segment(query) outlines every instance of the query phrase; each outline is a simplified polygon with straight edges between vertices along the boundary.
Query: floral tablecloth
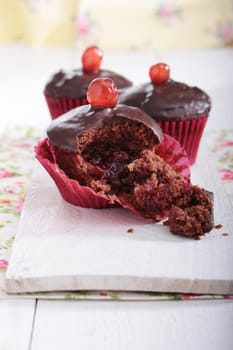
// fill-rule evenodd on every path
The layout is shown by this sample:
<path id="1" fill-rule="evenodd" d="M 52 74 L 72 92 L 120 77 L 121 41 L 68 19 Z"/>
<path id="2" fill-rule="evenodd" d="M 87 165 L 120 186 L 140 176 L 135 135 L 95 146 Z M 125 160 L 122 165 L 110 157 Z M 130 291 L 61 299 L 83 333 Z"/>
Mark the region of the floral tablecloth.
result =
<path id="1" fill-rule="evenodd" d="M 34 163 L 34 146 L 39 139 L 43 137 L 43 131 L 32 128 L 14 127 L 5 131 L 0 138 L 0 297 L 12 297 L 5 292 L 5 273 L 7 268 L 13 242 L 17 231 L 17 227 L 28 184 L 29 184 Z M 173 293 L 135 293 L 113 292 L 105 291 L 97 292 L 79 291 L 81 292 L 63 293 L 48 293 L 28 294 L 20 295 L 20 297 L 68 299 L 108 299 L 115 300 L 130 299 L 134 300 L 179 299 L 233 298 L 233 295 L 224 296 L 218 295 L 205 295 Z M 206 142 L 216 161 L 216 167 L 222 180 L 225 189 L 233 206 L 233 130 L 219 130 L 205 133 L 204 137 Z"/>

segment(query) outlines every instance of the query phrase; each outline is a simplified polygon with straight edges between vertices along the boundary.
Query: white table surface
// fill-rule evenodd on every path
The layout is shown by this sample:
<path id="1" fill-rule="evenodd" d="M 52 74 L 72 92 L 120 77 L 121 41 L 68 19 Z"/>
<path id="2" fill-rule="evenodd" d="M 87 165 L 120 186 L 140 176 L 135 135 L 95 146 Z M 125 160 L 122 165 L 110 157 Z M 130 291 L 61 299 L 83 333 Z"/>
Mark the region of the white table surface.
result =
<path id="1" fill-rule="evenodd" d="M 0 304 L 0 350 L 24 350 L 97 349 L 179 349 L 212 349 L 231 350 L 233 342 L 233 300 L 159 301 L 150 302 L 114 301 L 66 301 L 7 299 L 1 299 Z M 164 61 L 170 64 L 173 78 L 202 88 L 209 93 L 213 101 L 213 109 L 206 129 L 233 128 L 233 106 L 232 102 L 233 90 L 233 49 L 220 49 L 215 50 L 180 52 L 111 52 L 105 53 L 103 66 L 118 71 L 138 82 L 146 81 L 148 68 L 153 62 Z M 0 47 L 0 92 L 1 100 L 0 131 L 9 123 L 16 124 L 33 125 L 45 129 L 50 119 L 42 94 L 43 87 L 49 75 L 58 69 L 79 66 L 80 53 L 73 50 L 59 49 L 30 49 L 21 45 Z"/>

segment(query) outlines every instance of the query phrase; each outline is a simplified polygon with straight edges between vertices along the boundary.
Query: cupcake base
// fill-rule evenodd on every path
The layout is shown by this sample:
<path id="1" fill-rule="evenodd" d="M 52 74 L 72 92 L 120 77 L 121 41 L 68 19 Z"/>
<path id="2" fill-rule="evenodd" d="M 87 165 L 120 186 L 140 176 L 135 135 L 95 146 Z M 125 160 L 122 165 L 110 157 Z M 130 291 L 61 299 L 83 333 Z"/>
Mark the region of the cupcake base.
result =
<path id="1" fill-rule="evenodd" d="M 195 163 L 197 157 L 200 141 L 209 115 L 205 115 L 205 116 L 193 119 L 188 120 L 166 121 L 157 121 L 163 132 L 171 136 L 176 139 L 185 150 L 189 159 L 191 166 Z"/>
<path id="2" fill-rule="evenodd" d="M 96 209 L 117 206 L 122 206 L 135 211 L 131 206 L 126 203 L 121 202 L 117 196 L 113 195 L 106 195 L 103 193 L 97 193 L 89 187 L 80 185 L 78 181 L 70 178 L 61 170 L 57 164 L 55 153 L 48 139 L 41 140 L 35 148 L 36 157 L 53 179 L 63 199 L 71 204 L 87 208 L 94 208 Z M 185 180 L 189 182 L 190 175 L 189 162 L 185 152 L 178 142 L 168 135 L 164 135 L 163 140 L 159 146 L 156 153 L 159 156 L 176 171 L 181 173 Z M 160 218 L 160 213 L 158 213 L 158 217 Z"/>
<path id="3" fill-rule="evenodd" d="M 54 99 L 47 95 L 45 95 L 45 97 L 50 113 L 52 119 L 55 119 L 63 114 L 76 107 L 88 104 L 86 97 L 78 98 L 58 98 Z"/>

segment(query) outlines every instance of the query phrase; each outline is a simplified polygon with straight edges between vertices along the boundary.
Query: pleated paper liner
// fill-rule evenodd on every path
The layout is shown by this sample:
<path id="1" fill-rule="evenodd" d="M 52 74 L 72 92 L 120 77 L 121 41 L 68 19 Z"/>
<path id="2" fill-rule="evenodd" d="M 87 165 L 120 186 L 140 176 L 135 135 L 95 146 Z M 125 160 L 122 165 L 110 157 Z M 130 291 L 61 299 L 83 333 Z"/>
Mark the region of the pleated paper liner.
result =
<path id="1" fill-rule="evenodd" d="M 56 159 L 54 151 L 48 139 L 41 140 L 35 147 L 36 157 L 53 179 L 60 193 L 64 200 L 74 205 L 87 208 L 104 208 L 116 206 L 122 206 L 136 212 L 136 210 L 129 204 L 123 203 L 114 195 L 107 195 L 96 193 L 90 188 L 86 186 L 81 186 L 76 180 L 68 178 L 68 177 L 59 167 L 56 163 Z M 172 167 L 183 175 L 184 179 L 188 181 L 190 177 L 189 161 L 183 149 L 178 142 L 168 135 L 164 135 L 163 141 L 161 143 L 158 148 L 158 155 Z M 158 217 L 161 215 L 158 212 Z"/>
<path id="2" fill-rule="evenodd" d="M 179 142 L 169 135 L 165 134 L 163 134 L 163 139 L 161 143 L 159 145 L 156 153 L 168 164 L 176 171 L 180 173 L 181 173 L 185 180 L 189 180 L 191 175 L 190 172 L 190 162 L 187 156 L 187 154 L 183 147 L 179 144 Z"/>
<path id="3" fill-rule="evenodd" d="M 178 141 L 185 150 L 189 159 L 191 166 L 195 163 L 197 157 L 200 141 L 207 121 L 208 115 L 203 116 L 191 119 L 170 121 L 157 121 L 161 128 L 163 132 L 171 136 Z"/>
<path id="4" fill-rule="evenodd" d="M 119 204 L 118 200 L 114 196 L 108 197 L 108 196 L 95 193 L 92 189 L 86 186 L 81 186 L 78 181 L 68 178 L 66 174 L 62 171 L 56 163 L 55 154 L 51 145 L 48 139 L 44 139 L 37 144 L 35 148 L 36 157 L 43 166 L 47 171 L 54 181 L 60 193 L 64 200 L 74 205 L 87 208 L 104 208 L 114 206 L 114 204 Z"/>
<path id="5" fill-rule="evenodd" d="M 78 98 L 60 98 L 62 97 L 53 98 L 47 95 L 45 95 L 45 97 L 49 110 L 52 119 L 55 119 L 63 114 L 76 107 L 88 104 L 86 97 Z"/>

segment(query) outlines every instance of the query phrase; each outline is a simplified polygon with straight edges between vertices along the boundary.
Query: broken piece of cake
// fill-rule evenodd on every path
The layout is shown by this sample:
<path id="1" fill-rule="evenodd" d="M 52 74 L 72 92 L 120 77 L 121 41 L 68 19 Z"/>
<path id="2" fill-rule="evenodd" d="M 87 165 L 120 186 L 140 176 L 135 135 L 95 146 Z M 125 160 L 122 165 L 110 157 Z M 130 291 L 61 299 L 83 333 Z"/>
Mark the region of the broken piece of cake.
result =
<path id="1" fill-rule="evenodd" d="M 170 227 L 171 232 L 188 237 L 197 237 L 210 231 L 213 226 L 213 201 L 211 193 L 190 183 L 189 161 L 183 148 L 170 136 L 163 134 L 158 124 L 150 117 L 138 108 L 125 105 L 117 105 L 118 97 L 118 91 L 113 81 L 108 78 L 97 78 L 90 83 L 87 94 L 88 105 L 75 108 L 52 122 L 47 131 L 48 138 L 38 143 L 36 147 L 36 157 L 49 173 L 55 182 L 63 198 L 72 204 L 84 207 L 97 209 L 115 206 L 120 206 L 127 208 L 144 217 L 158 221 L 168 218 L 167 222 Z"/>

